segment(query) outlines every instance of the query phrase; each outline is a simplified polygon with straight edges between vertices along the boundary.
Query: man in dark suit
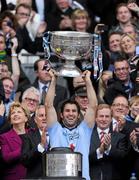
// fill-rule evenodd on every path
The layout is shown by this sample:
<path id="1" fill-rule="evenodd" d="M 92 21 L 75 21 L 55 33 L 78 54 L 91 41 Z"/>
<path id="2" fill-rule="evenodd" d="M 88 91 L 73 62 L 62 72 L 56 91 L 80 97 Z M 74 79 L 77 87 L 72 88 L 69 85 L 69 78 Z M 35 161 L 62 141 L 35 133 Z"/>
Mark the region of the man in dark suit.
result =
<path id="1" fill-rule="evenodd" d="M 115 97 L 120 94 L 127 97 L 127 99 L 131 97 L 134 93 L 134 84 L 130 76 L 130 66 L 127 60 L 128 59 L 119 58 L 121 59 L 116 59 L 114 63 L 114 78 L 110 79 L 108 83 L 108 88 L 106 90 L 104 97 L 105 102 L 111 105 Z"/>
<path id="2" fill-rule="evenodd" d="M 123 171 L 125 171 L 125 175 L 126 175 L 125 179 L 129 179 L 131 172 L 135 171 L 134 166 L 135 168 L 135 162 L 138 156 L 137 153 L 134 152 L 132 148 L 129 140 L 131 132 L 134 131 L 135 131 L 135 129 L 139 127 L 139 123 L 136 123 L 130 119 L 130 116 L 128 116 L 129 110 L 129 104 L 127 98 L 121 95 L 115 97 L 112 104 L 111 108 L 112 112 L 112 127 L 114 131 L 121 131 L 119 132 L 125 135 L 127 140 L 128 140 L 129 147 L 129 151 L 127 157 L 125 159 L 125 165 L 128 164 L 128 166 L 123 166 Z M 139 177 L 139 174 L 138 175 Z"/>
<path id="3" fill-rule="evenodd" d="M 126 136 L 121 133 L 111 131 L 110 125 L 112 120 L 111 115 L 111 110 L 108 104 L 100 104 L 98 107 L 96 115 L 96 126 L 92 134 L 90 148 L 89 160 L 90 166 L 90 175 L 91 179 L 96 180 L 106 179 L 109 180 L 121 180 L 125 179 L 123 177 L 122 170 L 120 169 L 122 161 L 126 155 L 128 149 L 127 142 L 125 137 Z"/>
<path id="4" fill-rule="evenodd" d="M 31 10 L 32 10 L 30 6 L 26 4 L 20 4 L 16 7 L 15 12 L 15 14 L 17 21 L 19 25 L 16 31 L 16 34 L 18 42 L 18 46 L 17 50 L 18 54 L 22 49 L 24 49 L 30 53 L 36 54 L 34 53 L 39 52 L 43 52 L 42 39 L 43 38 L 38 36 L 38 34 L 33 42 L 32 39 L 31 39 L 28 31 L 26 27 L 26 25 L 29 20 L 31 14 Z"/>
<path id="5" fill-rule="evenodd" d="M 28 121 L 28 127 L 32 129 L 36 128 L 37 127 L 34 119 L 35 117 L 35 112 L 40 102 L 40 94 L 38 90 L 38 89 L 35 88 L 35 87 L 31 87 L 27 89 L 23 92 L 22 99 L 22 104 L 24 104 L 28 109 L 30 113 L 30 119 Z"/>
<path id="6" fill-rule="evenodd" d="M 50 84 L 51 78 L 46 68 L 44 68 L 44 64 L 45 66 L 47 61 L 44 59 L 40 59 L 38 60 L 34 63 L 34 70 L 36 73 L 37 78 L 33 84 L 33 86 L 39 90 L 41 94 L 41 103 L 44 104 L 45 99 L 45 95 L 43 94 L 46 94 Z M 59 103 L 67 98 L 67 92 L 66 88 L 57 84 L 56 86 L 56 90 L 54 102 L 54 106 L 57 108 Z M 49 63 L 48 64 L 49 66 Z"/>
<path id="7" fill-rule="evenodd" d="M 21 139 L 23 139 L 22 154 L 22 161 L 25 166 L 27 169 L 27 178 L 34 178 L 43 177 L 44 173 L 43 168 L 45 168 L 44 164 L 43 163 L 44 154 L 42 153 L 48 150 L 49 139 L 47 131 L 47 126 L 46 117 L 45 106 L 41 105 L 36 109 L 35 117 L 35 121 L 37 125 L 38 128 L 35 130 L 30 132 Z"/>

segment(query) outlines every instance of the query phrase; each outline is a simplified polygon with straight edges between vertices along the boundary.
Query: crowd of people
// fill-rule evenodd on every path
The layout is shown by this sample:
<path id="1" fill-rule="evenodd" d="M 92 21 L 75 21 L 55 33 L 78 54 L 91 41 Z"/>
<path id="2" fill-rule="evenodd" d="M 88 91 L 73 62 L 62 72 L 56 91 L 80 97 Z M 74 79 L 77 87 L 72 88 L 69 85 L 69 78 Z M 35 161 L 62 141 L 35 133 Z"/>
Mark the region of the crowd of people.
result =
<path id="1" fill-rule="evenodd" d="M 47 152 L 56 147 L 65 147 L 69 148 L 74 152 L 80 152 L 82 155 L 82 176 L 87 180 L 128 180 L 133 172 L 136 174 L 137 179 L 139 179 L 139 19 L 139 2 L 122 0 L 107 0 L 103 1 L 85 0 L 15 0 L 11 1 L 1 0 L 0 3 L 0 178 L 7 180 L 32 179 L 43 178 L 45 177 L 43 158 Z M 44 56 L 43 37 L 46 31 L 72 31 L 83 32 L 93 34 L 94 39 L 91 53 L 82 59 L 75 62 L 81 71 L 80 77 L 57 77 L 57 69 L 62 63 L 61 59 L 52 53 L 49 60 Z M 24 71 L 19 56 L 20 53 L 23 49 L 32 54 L 40 53 L 40 56 L 33 65 L 36 78 L 34 82 L 30 82 L 30 78 Z"/>

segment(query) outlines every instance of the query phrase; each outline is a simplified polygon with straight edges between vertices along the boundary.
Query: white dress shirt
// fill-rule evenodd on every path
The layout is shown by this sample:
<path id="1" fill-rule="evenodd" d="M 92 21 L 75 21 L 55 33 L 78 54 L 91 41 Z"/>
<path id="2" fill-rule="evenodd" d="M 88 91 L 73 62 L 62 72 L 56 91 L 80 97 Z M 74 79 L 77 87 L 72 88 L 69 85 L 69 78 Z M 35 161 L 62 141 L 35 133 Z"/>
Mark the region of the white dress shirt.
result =
<path id="1" fill-rule="evenodd" d="M 110 133 L 109 132 L 109 128 L 108 128 L 104 130 L 101 129 L 97 127 L 97 131 L 99 136 L 99 140 L 101 137 L 101 133 L 102 131 L 106 134 Z M 98 147 L 96 151 L 97 155 L 97 159 L 99 159 L 103 158 L 103 153 L 101 153 L 99 148 Z M 103 152 L 107 155 L 109 155 L 109 153 L 111 149 L 111 144 L 110 147 L 105 151 Z"/>
<path id="2" fill-rule="evenodd" d="M 46 150 L 48 149 L 46 149 L 39 143 L 37 148 L 40 153 L 42 153 Z M 47 147 L 48 145 L 50 140 L 49 137 L 48 132 L 46 132 L 46 137 L 47 135 L 46 139 L 47 137 Z M 42 131 L 40 130 L 39 129 L 40 135 L 42 135 Z"/>

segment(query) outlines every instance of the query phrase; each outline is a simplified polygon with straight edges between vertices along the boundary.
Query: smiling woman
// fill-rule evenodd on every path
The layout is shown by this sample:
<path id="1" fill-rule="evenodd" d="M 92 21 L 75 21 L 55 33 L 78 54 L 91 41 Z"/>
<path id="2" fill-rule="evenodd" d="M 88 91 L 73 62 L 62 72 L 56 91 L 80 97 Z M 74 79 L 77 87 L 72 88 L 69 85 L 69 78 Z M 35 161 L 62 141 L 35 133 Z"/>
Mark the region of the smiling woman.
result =
<path id="1" fill-rule="evenodd" d="M 82 32 L 87 32 L 87 31 L 90 26 L 90 20 L 88 12 L 86 10 L 78 9 L 74 11 L 71 17 L 73 30 L 79 31 Z"/>
<path id="2" fill-rule="evenodd" d="M 133 72 L 137 70 L 138 70 L 138 59 L 139 61 L 138 54 L 138 46 L 136 38 L 132 34 L 126 33 L 125 33 L 121 36 L 121 40 L 120 42 L 121 48 L 123 53 L 126 57 L 127 58 L 130 65 L 131 72 L 135 73 Z"/>
<path id="3" fill-rule="evenodd" d="M 21 153 L 22 141 L 22 135 L 26 133 L 25 127 L 25 123 L 27 122 L 29 116 L 27 110 L 19 103 L 13 103 L 11 106 L 9 116 L 9 121 L 10 121 L 12 125 L 12 129 L 5 133 L 1 135 L 0 136 L 0 142 L 1 154 L 5 165 L 2 174 L 3 179 L 7 180 L 10 179 L 20 179 L 25 178 L 26 173 L 26 169 L 20 162 Z"/>

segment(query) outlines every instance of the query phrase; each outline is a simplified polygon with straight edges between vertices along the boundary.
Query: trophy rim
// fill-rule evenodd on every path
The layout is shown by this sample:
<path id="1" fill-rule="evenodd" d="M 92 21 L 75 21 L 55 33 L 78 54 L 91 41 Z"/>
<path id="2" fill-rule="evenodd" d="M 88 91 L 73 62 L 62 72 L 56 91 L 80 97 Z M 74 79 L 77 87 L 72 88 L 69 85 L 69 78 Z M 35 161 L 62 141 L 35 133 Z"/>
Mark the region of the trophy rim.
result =
<path id="1" fill-rule="evenodd" d="M 66 37 L 64 36 L 69 37 L 74 37 L 72 38 L 77 37 L 91 37 L 92 36 L 93 38 L 93 34 L 86 32 L 72 31 L 51 31 L 51 33 L 50 31 L 51 35 L 56 35 Z"/>

